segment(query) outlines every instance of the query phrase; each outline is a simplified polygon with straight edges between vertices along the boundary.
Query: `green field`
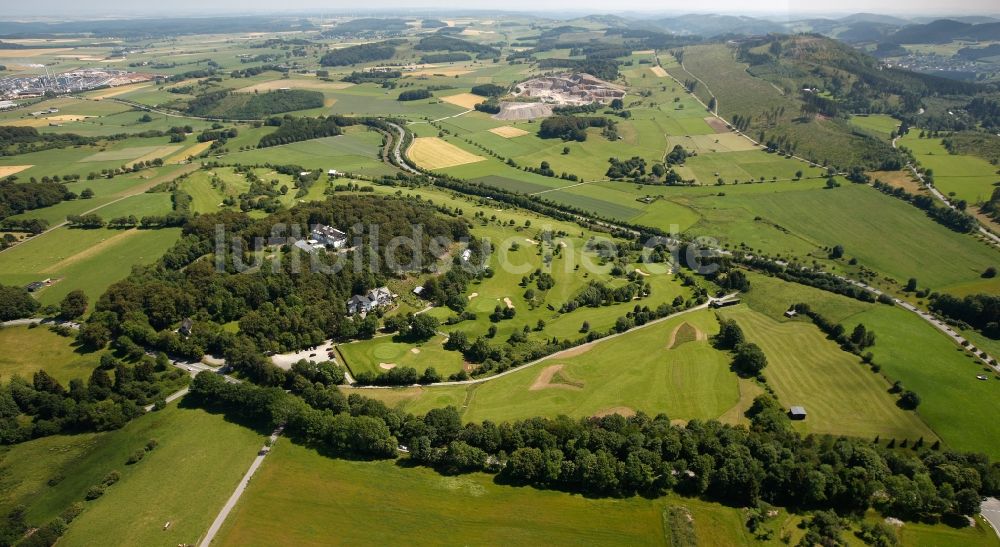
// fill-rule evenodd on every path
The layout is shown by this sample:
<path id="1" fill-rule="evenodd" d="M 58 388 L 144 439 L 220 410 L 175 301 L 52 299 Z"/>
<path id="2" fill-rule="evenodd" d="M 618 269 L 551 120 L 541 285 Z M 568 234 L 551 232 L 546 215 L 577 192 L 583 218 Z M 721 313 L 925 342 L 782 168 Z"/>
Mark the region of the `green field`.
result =
<path id="1" fill-rule="evenodd" d="M 553 417 L 562 414 L 578 417 L 616 411 L 625 412 L 642 410 L 648 414 L 666 413 L 672 418 L 686 420 L 719 418 L 740 400 L 740 388 L 735 375 L 729 371 L 729 356 L 710 347 L 706 338 L 719 330 L 713 314 L 707 311 L 696 311 L 604 341 L 572 350 L 511 374 L 478 384 L 457 386 L 360 391 L 367 396 L 375 397 L 414 413 L 449 404 L 459 407 L 465 421 L 506 421 L 541 416 Z M 702 340 L 689 342 L 670 349 L 671 334 L 685 322 L 702 333 Z M 563 365 L 555 374 L 549 367 Z"/>
<path id="2" fill-rule="evenodd" d="M 71 503 L 82 500 L 88 487 L 101 481 L 109 471 L 118 470 L 122 479 L 109 488 L 101 498 L 86 503 L 86 508 L 59 542 L 69 545 L 115 544 L 172 546 L 181 543 L 194 543 L 202 535 L 249 465 L 263 441 L 261 434 L 199 409 L 171 407 L 137 419 L 120 430 L 106 433 L 48 437 L 0 449 L 0 507 L 6 510 L 17 504 L 26 504 L 29 522 L 41 524 L 56 516 Z M 125 465 L 128 456 L 154 438 L 159 445 L 136 465 Z M 61 477 L 51 486 L 45 484 L 55 477 Z"/>
<path id="3" fill-rule="evenodd" d="M 0 345 L 4 350 L 0 355 L 0 379 L 6 382 L 15 374 L 30 381 L 33 373 L 38 370 L 43 369 L 66 387 L 71 379 L 88 379 L 99 361 L 99 354 L 95 352 L 84 352 L 74 342 L 74 338 L 61 336 L 43 326 L 34 328 L 22 327 L 8 327 L 0 329 Z"/>
<path id="4" fill-rule="evenodd" d="M 888 140 L 893 132 L 898 128 L 900 124 L 899 120 L 887 115 L 879 114 L 872 114 L 863 116 L 852 116 L 850 120 L 850 124 L 865 130 L 874 135 L 882 138 Z"/>
<path id="5" fill-rule="evenodd" d="M 889 382 L 874 373 L 856 357 L 842 350 L 806 319 L 781 323 L 745 307 L 725 309 L 724 316 L 737 321 L 749 341 L 757 343 L 768 357 L 768 366 L 763 373 L 785 407 L 804 406 L 809 414 L 807 419 L 796 423 L 796 428 L 805 433 L 820 433 L 868 438 L 882 437 L 904 439 L 933 438 L 934 434 L 915 413 L 899 409 L 895 404 L 896 398 L 888 393 Z"/>
<path id="6" fill-rule="evenodd" d="M 356 375 L 364 370 L 377 375 L 388 369 L 380 366 L 382 364 L 416 368 L 421 375 L 426 368 L 433 367 L 444 378 L 463 369 L 463 359 L 460 353 L 443 349 L 444 336 L 438 336 L 424 343 L 414 343 L 396 340 L 390 336 L 383 336 L 367 340 L 338 345 L 338 347 L 352 373 Z"/>
<path id="7" fill-rule="evenodd" d="M 310 449 L 282 440 L 277 444 L 215 541 L 220 545 L 273 545 L 280 542 L 301 545 L 322 545 L 331 543 L 392 543 L 405 536 L 407 543 L 416 545 L 523 544 L 544 541 L 549 544 L 669 545 L 662 512 L 673 504 L 687 508 L 693 517 L 692 525 L 700 541 L 715 545 L 741 544 L 749 541 L 740 510 L 695 500 L 672 497 L 653 500 L 636 497 L 625 499 L 594 499 L 557 492 L 497 485 L 489 475 L 476 474 L 447 477 L 425 468 L 409 468 L 393 462 L 354 462 L 327 458 Z M 357 518 L 374 510 L 379 513 L 377 526 Z"/>
<path id="8" fill-rule="evenodd" d="M 970 205 L 980 203 L 989 199 L 998 181 L 997 167 L 983 158 L 969 155 L 950 155 L 938 138 L 919 138 L 920 131 L 912 128 L 909 133 L 900 140 L 900 145 L 906 147 L 912 151 L 918 163 L 923 167 L 933 171 L 934 185 L 944 194 L 967 201 Z"/>
<path id="9" fill-rule="evenodd" d="M 133 265 L 153 263 L 180 237 L 180 228 L 149 230 L 71 229 L 64 226 L 0 253 L 0 283 L 22 285 L 32 281 L 50 278 L 56 282 L 38 292 L 38 298 L 44 304 L 56 304 L 72 290 L 82 289 L 93 303 L 113 283 L 127 276 Z"/>
<path id="10" fill-rule="evenodd" d="M 757 275 L 751 275 L 752 288 L 744 300 L 751 309 L 767 316 L 774 322 L 790 321 L 781 315 L 791 304 L 805 302 L 829 319 L 839 322 L 849 329 L 861 322 L 876 333 L 876 344 L 868 350 L 874 354 L 874 362 L 882 367 L 881 373 L 890 381 L 900 380 L 905 388 L 917 392 L 922 401 L 916 413 L 945 444 L 954 449 L 984 452 L 993 457 L 1000 455 L 996 443 L 991 440 L 1000 437 L 1000 425 L 994 420 L 982 420 L 982 416 L 995 415 L 1000 409 L 997 397 L 1000 382 L 976 380 L 976 374 L 982 374 L 981 365 L 943 334 L 914 314 L 898 307 L 864 303 L 828 292 Z M 854 396 L 853 392 L 840 400 L 838 404 L 848 405 Z M 846 365 L 865 371 L 864 367 L 853 362 Z M 881 379 L 870 372 L 863 372 L 872 377 L 871 383 Z M 804 351 L 797 347 L 792 356 Z M 838 383 L 829 389 L 840 390 Z M 769 361 L 777 358 L 768 353 Z M 782 354 L 781 359 L 792 357 Z"/>

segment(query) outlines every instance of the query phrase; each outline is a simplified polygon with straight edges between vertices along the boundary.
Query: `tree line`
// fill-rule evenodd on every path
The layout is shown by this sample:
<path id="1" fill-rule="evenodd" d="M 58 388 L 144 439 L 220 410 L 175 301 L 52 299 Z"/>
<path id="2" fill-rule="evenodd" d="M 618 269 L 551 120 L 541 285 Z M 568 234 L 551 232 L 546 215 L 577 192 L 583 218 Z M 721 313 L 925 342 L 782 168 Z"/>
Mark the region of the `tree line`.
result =
<path id="1" fill-rule="evenodd" d="M 751 427 L 726 425 L 715 421 L 690 420 L 685 426 L 674 425 L 666 415 L 607 416 L 600 418 L 535 418 L 509 423 L 484 422 L 463 424 L 455 407 L 432 409 L 422 416 L 411 415 L 355 393 L 346 398 L 335 390 L 323 390 L 323 397 L 244 384 L 230 384 L 213 374 L 202 372 L 192 384 L 192 398 L 200 405 L 217 408 L 236 417 L 286 425 L 285 431 L 295 439 L 339 458 L 396 458 L 399 444 L 409 448 L 409 460 L 448 475 L 481 471 L 496 474 L 500 482 L 607 497 L 642 496 L 659 498 L 670 492 L 752 508 L 767 502 L 800 510 L 833 509 L 844 514 L 861 514 L 873 507 L 890 516 L 933 523 L 952 515 L 977 514 L 981 497 L 1000 492 L 1000 466 L 981 455 L 922 448 L 916 451 L 888 449 L 870 440 L 797 434 L 782 409 L 769 395 L 758 397 L 749 411 Z"/>

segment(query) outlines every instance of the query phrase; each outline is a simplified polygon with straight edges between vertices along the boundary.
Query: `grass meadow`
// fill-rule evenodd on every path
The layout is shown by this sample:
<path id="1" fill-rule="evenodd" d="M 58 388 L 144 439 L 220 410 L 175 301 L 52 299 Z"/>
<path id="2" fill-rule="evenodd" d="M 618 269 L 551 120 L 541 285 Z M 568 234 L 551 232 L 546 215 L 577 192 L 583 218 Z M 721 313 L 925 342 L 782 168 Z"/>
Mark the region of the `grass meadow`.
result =
<path id="1" fill-rule="evenodd" d="M 0 378 L 5 382 L 15 375 L 30 380 L 34 372 L 43 369 L 66 387 L 72 379 L 88 379 L 92 371 L 99 363 L 100 352 L 85 352 L 76 345 L 73 336 L 66 337 L 56 333 L 46 327 L 33 327 L 20 326 L 0 328 L 0 345 L 4 350 L 0 355 Z"/>
<path id="2" fill-rule="evenodd" d="M 997 396 L 1000 380 L 980 381 L 975 376 L 983 373 L 981 365 L 946 336 L 914 314 L 898 307 L 864 303 L 835 294 L 758 275 L 751 275 L 751 289 L 743 299 L 751 309 L 777 323 L 802 321 L 785 319 L 782 314 L 792 303 L 805 302 L 828 318 L 841 323 L 849 330 L 861 322 L 876 333 L 876 344 L 869 349 L 886 379 L 883 384 L 898 380 L 902 382 L 904 388 L 914 390 L 922 401 L 916 413 L 945 444 L 953 449 L 984 452 L 993 457 L 1000 456 L 997 445 L 992 439 L 1000 438 L 1000 423 L 981 417 L 995 415 L 1000 409 Z M 849 363 L 872 377 L 872 382 L 879 378 L 860 365 Z M 849 405 L 854 393 L 844 395 L 839 404 Z M 792 357 L 805 350 L 796 347 Z M 770 379 L 771 367 L 764 372 Z M 802 400 L 808 411 L 810 402 Z M 775 357 L 767 352 L 772 364 Z"/>
<path id="3" fill-rule="evenodd" d="M 109 471 L 118 471 L 122 478 L 100 498 L 87 502 L 84 512 L 73 522 L 59 544 L 74 545 L 114 544 L 173 546 L 182 543 L 196 544 L 240 479 L 263 442 L 263 436 L 255 431 L 199 409 L 180 408 L 171 404 L 167 409 L 138 418 L 120 430 L 110 432 L 52 436 L 0 449 L 0 508 L 7 510 L 20 503 L 28 506 L 28 521 L 42 523 L 56 516 L 71 503 L 83 500 L 87 487 L 99 483 Z M 159 445 L 136 465 L 125 465 L 129 455 L 144 446 L 149 439 L 156 439 Z"/>
<path id="4" fill-rule="evenodd" d="M 32 281 L 50 278 L 56 281 L 36 294 L 42 304 L 56 304 L 73 289 L 84 290 L 92 303 L 113 283 L 127 276 L 134 264 L 148 264 L 158 259 L 180 236 L 180 228 L 168 228 L 152 230 L 129 229 L 125 230 L 98 229 L 86 230 L 62 227 L 46 233 L 0 253 L 0 283 L 22 285 Z"/>
<path id="5" fill-rule="evenodd" d="M 440 406 L 453 405 L 460 409 L 464 421 L 508 421 L 538 416 L 553 417 L 562 414 L 580 418 L 615 411 L 627 413 L 641 411 L 651 414 L 665 413 L 675 419 L 710 419 L 722 416 L 740 401 L 740 388 L 736 377 L 729 369 L 729 356 L 711 347 L 706 338 L 719 330 L 713 312 L 696 311 L 604 341 L 580 347 L 551 357 L 540 363 L 505 376 L 479 384 L 452 386 L 359 391 L 364 395 L 384 400 L 389 404 L 419 414 Z M 675 331 L 685 323 L 703 335 L 698 339 L 678 345 L 670 343 Z"/>
<path id="6" fill-rule="evenodd" d="M 578 495 L 498 485 L 491 476 L 481 473 L 447 477 L 422 467 L 409 468 L 395 462 L 357 462 L 326 458 L 310 449 L 282 440 L 277 444 L 215 541 L 218 545 L 328 544 L 333 537 L 337 543 L 392 543 L 405 536 L 407 543 L 416 545 L 521 544 L 545 540 L 548 544 L 577 544 L 670 545 L 670 531 L 664 528 L 664 510 L 675 505 L 687 508 L 693 517 L 692 525 L 699 540 L 720 546 L 750 541 L 740 510 L 695 500 L 672 497 L 652 500 L 636 497 L 625 499 L 591 499 Z M 357 517 L 378 510 L 378 526 Z"/>
<path id="7" fill-rule="evenodd" d="M 983 158 L 967 155 L 951 155 L 938 138 L 919 138 L 919 130 L 912 130 L 900 140 L 900 145 L 910 149 L 921 166 L 933 171 L 934 184 L 939 190 L 947 195 L 967 201 L 971 205 L 989 200 L 998 180 L 997 167 Z"/>

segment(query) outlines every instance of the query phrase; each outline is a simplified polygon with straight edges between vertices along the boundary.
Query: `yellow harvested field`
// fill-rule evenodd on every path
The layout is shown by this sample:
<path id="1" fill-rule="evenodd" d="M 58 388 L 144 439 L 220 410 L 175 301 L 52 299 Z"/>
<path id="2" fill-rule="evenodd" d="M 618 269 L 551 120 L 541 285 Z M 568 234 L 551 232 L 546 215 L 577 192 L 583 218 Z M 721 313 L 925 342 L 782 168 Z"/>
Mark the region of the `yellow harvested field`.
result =
<path id="1" fill-rule="evenodd" d="M 747 139 L 734 133 L 721 133 L 717 134 L 682 136 L 672 136 L 668 138 L 668 147 L 672 148 L 678 144 L 689 150 L 694 150 L 700 153 L 729 152 L 755 150 L 760 149 Z"/>
<path id="2" fill-rule="evenodd" d="M 53 116 L 50 116 L 44 119 L 52 121 L 66 122 L 79 121 L 90 118 L 93 118 L 97 116 L 79 115 L 57 115 Z"/>
<path id="3" fill-rule="evenodd" d="M 405 73 L 410 76 L 431 76 L 435 75 L 450 76 L 458 76 L 473 72 L 471 69 L 455 68 L 426 68 Z"/>
<path id="4" fill-rule="evenodd" d="M 121 95 L 152 86 L 152 83 L 142 83 L 138 84 L 130 84 L 106 89 L 87 96 L 93 100 L 100 100 Z"/>
<path id="5" fill-rule="evenodd" d="M 212 145 L 213 141 L 206 141 L 208 142 L 197 143 L 188 148 L 170 156 L 165 159 L 163 163 L 170 164 L 180 164 L 187 160 L 188 157 L 199 155 L 206 150 Z"/>
<path id="6" fill-rule="evenodd" d="M 519 128 L 511 126 L 503 126 L 495 128 L 489 130 L 490 132 L 507 139 L 514 138 L 529 134 L 529 132 Z"/>
<path id="7" fill-rule="evenodd" d="M 296 78 L 294 79 L 282 79 L 259 83 L 254 85 L 238 89 L 237 92 L 261 92 L 278 90 L 287 88 L 290 89 L 302 89 L 320 91 L 332 91 L 344 89 L 355 85 L 348 82 L 330 82 L 314 78 Z"/>
<path id="8" fill-rule="evenodd" d="M 14 165 L 12 166 L 0 166 L 0 178 L 9 176 L 30 168 L 34 165 Z"/>
<path id="9" fill-rule="evenodd" d="M 484 161 L 486 158 L 468 152 L 437 137 L 420 137 L 415 139 L 408 151 L 408 156 L 421 167 L 427 169 L 438 169 Z"/>
<path id="10" fill-rule="evenodd" d="M 487 98 L 470 93 L 463 93 L 444 97 L 440 97 L 442 101 L 468 109 L 473 109 L 476 104 L 484 102 Z"/>
<path id="11" fill-rule="evenodd" d="M 29 58 L 43 55 L 59 53 L 72 50 L 72 48 L 39 48 L 35 49 L 0 49 L 0 58 Z"/>
<path id="12" fill-rule="evenodd" d="M 633 56 L 634 55 L 651 55 L 655 53 L 655 50 L 649 49 L 645 50 L 632 51 Z"/>
<path id="13" fill-rule="evenodd" d="M 655 67 L 650 67 L 650 71 L 655 75 L 658 77 L 667 77 L 668 75 L 666 71 L 662 67 L 658 66 L 653 66 Z"/>

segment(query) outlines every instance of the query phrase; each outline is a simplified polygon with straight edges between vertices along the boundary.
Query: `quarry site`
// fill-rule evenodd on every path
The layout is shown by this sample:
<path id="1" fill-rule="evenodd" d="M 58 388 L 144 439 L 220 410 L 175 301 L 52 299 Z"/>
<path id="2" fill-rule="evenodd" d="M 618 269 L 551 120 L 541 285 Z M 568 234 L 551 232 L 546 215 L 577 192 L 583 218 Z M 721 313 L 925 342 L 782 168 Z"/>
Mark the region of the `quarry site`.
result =
<path id="1" fill-rule="evenodd" d="M 605 81 L 586 73 L 575 73 L 559 75 L 539 77 L 516 85 L 513 92 L 514 97 L 538 99 L 542 102 L 563 105 L 583 105 L 598 102 L 605 104 L 616 98 L 623 98 L 626 93 L 623 88 Z"/>

